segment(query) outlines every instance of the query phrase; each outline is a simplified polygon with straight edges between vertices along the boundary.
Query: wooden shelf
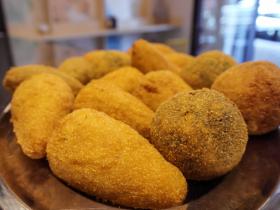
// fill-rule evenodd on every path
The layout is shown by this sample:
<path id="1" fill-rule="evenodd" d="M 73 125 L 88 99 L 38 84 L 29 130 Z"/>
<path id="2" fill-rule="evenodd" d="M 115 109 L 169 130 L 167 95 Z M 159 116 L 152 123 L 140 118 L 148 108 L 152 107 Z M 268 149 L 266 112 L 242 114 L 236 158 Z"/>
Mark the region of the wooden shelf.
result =
<path id="1" fill-rule="evenodd" d="M 62 30 L 53 34 L 39 34 L 33 30 L 29 30 L 22 26 L 18 26 L 10 27 L 9 34 L 11 38 L 24 39 L 22 40 L 40 42 L 63 41 L 84 38 L 90 38 L 103 37 L 115 35 L 128 35 L 135 34 L 152 33 L 170 31 L 175 30 L 180 27 L 176 25 L 166 24 L 159 24 L 157 25 L 148 25 L 138 26 L 134 28 L 112 29 L 102 29 L 82 30 L 70 31 L 66 32 Z"/>

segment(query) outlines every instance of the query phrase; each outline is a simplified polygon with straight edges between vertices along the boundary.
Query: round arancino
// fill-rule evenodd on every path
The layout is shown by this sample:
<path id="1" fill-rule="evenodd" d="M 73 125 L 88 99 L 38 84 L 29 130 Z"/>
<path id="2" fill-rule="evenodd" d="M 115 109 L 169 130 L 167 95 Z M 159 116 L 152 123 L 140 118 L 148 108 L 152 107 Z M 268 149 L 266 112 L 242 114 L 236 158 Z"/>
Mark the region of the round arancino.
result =
<path id="1" fill-rule="evenodd" d="M 206 88 L 210 88 L 212 84 L 218 76 L 229 68 L 237 64 L 236 63 L 235 61 L 231 56 L 227 55 L 220 51 L 216 50 L 211 50 L 213 51 L 208 51 L 201 54 L 195 58 L 193 62 L 191 62 L 191 64 L 186 66 L 180 73 L 181 77 L 190 85 L 195 89 Z"/>
<path id="2" fill-rule="evenodd" d="M 157 110 L 151 126 L 151 142 L 161 153 L 167 160 L 179 168 L 188 179 L 195 180 L 208 180 L 222 175 L 233 169 L 240 161 L 244 153 L 248 139 L 247 129 L 243 118 L 236 105 L 222 94 L 216 91 L 207 89 L 202 89 L 188 92 L 182 92 L 176 95 L 168 101 L 161 104 Z"/>
<path id="3" fill-rule="evenodd" d="M 227 71 L 220 75 L 214 83 L 212 88 L 222 93 L 236 103 L 243 115 L 248 127 L 249 134 L 256 135 L 264 134 L 277 128 L 280 123 L 280 69 L 275 65 L 269 62 L 263 61 L 259 61 L 257 62 L 249 62 L 241 64 L 231 68 Z"/>

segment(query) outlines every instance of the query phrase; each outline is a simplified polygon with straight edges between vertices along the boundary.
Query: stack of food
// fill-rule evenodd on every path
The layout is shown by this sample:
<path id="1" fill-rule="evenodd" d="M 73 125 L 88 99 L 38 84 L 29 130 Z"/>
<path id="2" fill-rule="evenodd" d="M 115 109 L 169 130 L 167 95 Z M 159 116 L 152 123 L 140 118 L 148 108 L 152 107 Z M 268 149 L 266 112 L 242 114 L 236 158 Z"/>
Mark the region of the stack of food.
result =
<path id="1" fill-rule="evenodd" d="M 47 158 L 52 172 L 59 178 L 73 187 L 110 203 L 127 207 L 155 209 L 173 207 L 183 204 L 187 194 L 187 180 L 209 180 L 226 174 L 238 165 L 245 151 L 248 139 L 248 133 L 253 135 L 264 134 L 277 128 L 280 123 L 280 72 L 278 67 L 268 62 L 250 62 L 238 64 L 229 56 L 219 51 L 210 51 L 195 57 L 177 52 L 165 45 L 137 40 L 128 52 L 101 50 L 90 52 L 83 56 L 66 59 L 58 68 L 38 65 L 31 65 L 11 68 L 6 74 L 3 83 L 6 88 L 14 92 L 11 104 L 12 121 L 17 141 L 25 155 L 34 159 Z"/>

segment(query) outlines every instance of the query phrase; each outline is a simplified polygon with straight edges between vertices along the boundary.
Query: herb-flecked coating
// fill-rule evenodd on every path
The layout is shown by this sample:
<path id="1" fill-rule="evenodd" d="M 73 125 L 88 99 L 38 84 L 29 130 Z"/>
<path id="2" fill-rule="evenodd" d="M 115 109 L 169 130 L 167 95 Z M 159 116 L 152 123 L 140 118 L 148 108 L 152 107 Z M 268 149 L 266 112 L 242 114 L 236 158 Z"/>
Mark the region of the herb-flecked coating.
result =
<path id="1" fill-rule="evenodd" d="M 180 74 L 185 81 L 195 89 L 198 89 L 206 87 L 206 88 L 210 88 L 212 84 L 219 75 L 228 69 L 236 64 L 235 60 L 230 56 L 227 55 L 222 52 L 217 50 L 212 50 L 214 51 L 208 51 L 196 57 L 194 61 L 183 69 Z"/>
<path id="2" fill-rule="evenodd" d="M 187 92 L 182 92 L 176 95 L 168 101 L 160 105 L 156 112 L 151 128 L 151 141 L 154 145 L 168 161 L 172 163 L 181 170 L 187 179 L 198 180 L 208 180 L 225 174 L 234 168 L 240 161 L 244 153 L 248 139 L 247 128 L 243 118 L 236 105 L 222 94 L 216 91 L 207 89 L 203 89 Z"/>

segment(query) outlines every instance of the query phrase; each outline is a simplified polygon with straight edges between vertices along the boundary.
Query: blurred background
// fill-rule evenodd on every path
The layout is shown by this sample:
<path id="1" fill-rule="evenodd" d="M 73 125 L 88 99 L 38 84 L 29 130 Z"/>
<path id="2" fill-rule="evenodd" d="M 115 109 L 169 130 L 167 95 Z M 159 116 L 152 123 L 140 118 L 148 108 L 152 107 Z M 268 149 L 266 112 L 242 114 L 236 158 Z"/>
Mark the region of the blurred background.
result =
<path id="1" fill-rule="evenodd" d="M 2 80 L 4 73 L 10 66 L 36 63 L 57 66 L 61 61 L 70 56 L 81 55 L 88 51 L 95 49 L 108 49 L 127 50 L 136 39 L 143 38 L 151 41 L 164 43 L 179 51 L 195 55 L 207 50 L 218 49 L 233 56 L 239 62 L 250 60 L 268 60 L 280 65 L 280 0 L 58 0 L 0 0 L 0 79 Z M 0 86 L 0 110 L 9 102 L 9 96 Z"/>

